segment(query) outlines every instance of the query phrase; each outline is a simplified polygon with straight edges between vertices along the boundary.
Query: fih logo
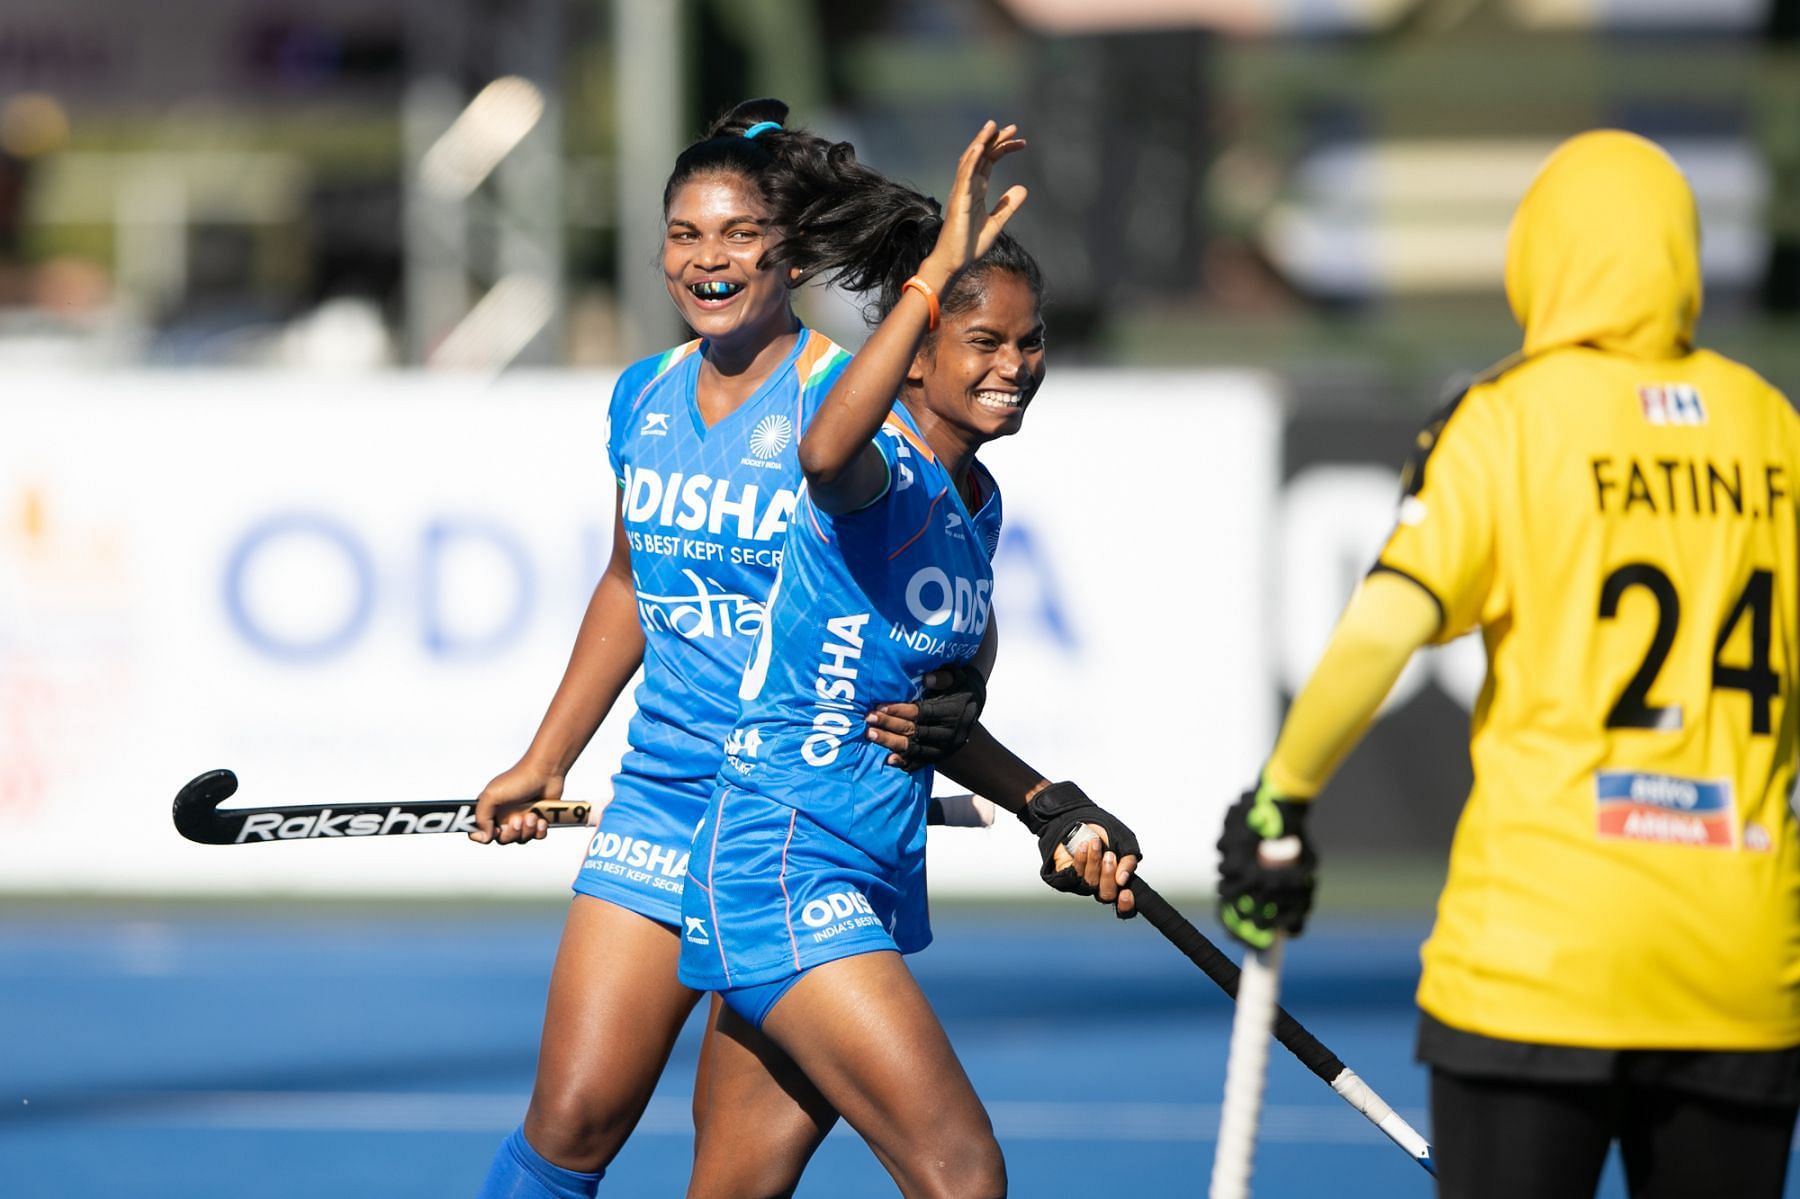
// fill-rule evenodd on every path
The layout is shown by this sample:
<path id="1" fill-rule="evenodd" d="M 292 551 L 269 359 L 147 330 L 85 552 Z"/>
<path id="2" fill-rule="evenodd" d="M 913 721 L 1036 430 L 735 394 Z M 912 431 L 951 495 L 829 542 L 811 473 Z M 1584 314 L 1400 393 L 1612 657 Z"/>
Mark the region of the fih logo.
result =
<path id="1" fill-rule="evenodd" d="M 762 460 L 773 460 L 791 443 L 793 426 L 787 417 L 777 414 L 767 416 L 757 423 L 750 435 L 749 446 L 752 453 Z"/>
<path id="2" fill-rule="evenodd" d="M 1706 423 L 1705 407 L 1699 393 L 1692 385 L 1679 383 L 1660 385 L 1641 385 L 1638 390 L 1643 415 L 1649 424 L 1659 426 L 1682 425 L 1700 425 Z"/>

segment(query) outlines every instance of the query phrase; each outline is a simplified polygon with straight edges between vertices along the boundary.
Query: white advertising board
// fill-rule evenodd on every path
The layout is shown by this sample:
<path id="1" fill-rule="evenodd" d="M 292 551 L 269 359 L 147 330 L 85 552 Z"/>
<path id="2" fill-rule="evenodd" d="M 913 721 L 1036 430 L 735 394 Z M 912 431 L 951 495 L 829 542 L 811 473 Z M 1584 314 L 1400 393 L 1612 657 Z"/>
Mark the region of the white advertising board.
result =
<path id="1" fill-rule="evenodd" d="M 261 805 L 469 797 L 523 750 L 562 671 L 586 597 L 608 553 L 613 484 L 602 447 L 611 376 L 557 373 L 484 383 L 405 375 L 343 378 L 216 374 L 10 377 L 0 392 L 0 822 L 0 891 L 558 893 L 574 873 L 586 839 L 572 830 L 520 849 L 477 847 L 454 835 L 210 848 L 181 841 L 168 818 L 175 789 L 200 770 L 227 765 L 242 779 L 241 801 Z M 989 701 L 989 727 L 1051 777 L 1074 779 L 1136 826 L 1150 855 L 1145 874 L 1171 888 L 1205 885 L 1217 815 L 1268 748 L 1275 712 L 1264 579 L 1278 468 L 1279 404 L 1264 377 L 1237 373 L 1062 373 L 1054 374 L 1020 436 L 985 453 L 1006 494 L 1007 533 L 996 562 L 1001 654 Z M 938 893 L 1034 892 L 1033 840 L 1007 818 L 992 831 L 934 830 L 931 868 Z M 623 745 L 624 711 L 609 720 L 571 776 L 570 797 L 601 801 Z"/>

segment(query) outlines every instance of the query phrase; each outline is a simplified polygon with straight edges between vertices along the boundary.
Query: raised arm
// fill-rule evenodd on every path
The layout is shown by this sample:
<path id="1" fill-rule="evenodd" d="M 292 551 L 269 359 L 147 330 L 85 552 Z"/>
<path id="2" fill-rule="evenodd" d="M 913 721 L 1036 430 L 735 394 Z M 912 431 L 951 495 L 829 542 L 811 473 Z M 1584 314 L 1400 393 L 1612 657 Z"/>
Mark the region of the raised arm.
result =
<path id="1" fill-rule="evenodd" d="M 925 335 L 936 322 L 939 299 L 956 273 L 986 252 L 1027 196 L 1023 186 L 1010 187 L 989 209 L 986 191 L 993 167 L 1001 158 L 1025 146 L 1014 125 L 999 127 L 989 120 L 961 155 L 937 242 L 904 290 L 901 298 L 844 370 L 804 433 L 797 452 L 813 504 L 835 515 L 862 507 L 880 495 L 887 485 L 886 466 L 870 443 L 888 414 Z"/>

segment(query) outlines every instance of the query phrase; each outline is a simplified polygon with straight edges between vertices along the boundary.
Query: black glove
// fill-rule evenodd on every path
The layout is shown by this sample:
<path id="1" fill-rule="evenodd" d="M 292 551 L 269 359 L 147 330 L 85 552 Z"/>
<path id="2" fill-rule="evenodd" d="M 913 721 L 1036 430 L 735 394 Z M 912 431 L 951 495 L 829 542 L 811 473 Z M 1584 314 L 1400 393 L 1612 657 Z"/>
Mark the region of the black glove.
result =
<path id="1" fill-rule="evenodd" d="M 1300 935 L 1313 899 L 1317 856 L 1304 830 L 1309 803 L 1278 798 L 1266 784 L 1247 792 L 1227 811 L 1219 842 L 1219 911 L 1222 924 L 1237 940 L 1255 949 L 1267 949 L 1277 932 Z M 1294 837 L 1299 843 L 1299 856 L 1284 864 L 1265 864 L 1260 854 L 1265 844 L 1287 837 Z"/>
<path id="2" fill-rule="evenodd" d="M 967 663 L 941 668 L 953 677 L 949 687 L 927 691 L 916 703 L 918 713 L 899 767 L 909 771 L 935 764 L 963 747 L 975 729 L 985 702 L 986 691 L 985 680 L 979 670 Z"/>
<path id="3" fill-rule="evenodd" d="M 1131 829 L 1116 817 L 1098 806 L 1073 782 L 1057 782 L 1043 789 L 1018 812 L 1019 819 L 1038 837 L 1042 862 L 1041 877 L 1052 889 L 1077 894 L 1096 894 L 1072 866 L 1058 869 L 1053 861 L 1056 848 L 1065 848 L 1068 837 L 1082 825 L 1093 824 L 1104 830 L 1107 842 L 1106 849 L 1120 858 L 1130 856 L 1143 857 L 1137 840 Z M 1130 918 L 1136 911 L 1118 912 L 1121 918 Z"/>

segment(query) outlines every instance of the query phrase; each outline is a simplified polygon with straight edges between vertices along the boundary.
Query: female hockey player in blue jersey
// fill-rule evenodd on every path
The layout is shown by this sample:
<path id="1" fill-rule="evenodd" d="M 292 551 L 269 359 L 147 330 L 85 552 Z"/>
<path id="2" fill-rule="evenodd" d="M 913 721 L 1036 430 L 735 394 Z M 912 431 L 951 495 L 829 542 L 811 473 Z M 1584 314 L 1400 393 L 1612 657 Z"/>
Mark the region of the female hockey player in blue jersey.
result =
<path id="1" fill-rule="evenodd" d="M 928 943 L 923 851 L 929 778 L 893 770 L 859 732 L 876 698 L 915 693 L 929 671 L 974 658 L 988 634 L 1001 499 L 993 478 L 973 457 L 981 444 L 1017 432 L 1045 374 L 1037 264 L 1001 229 L 1025 197 L 1017 186 L 987 209 L 986 184 L 995 163 L 1024 143 L 990 121 L 962 155 L 946 212 L 909 189 L 828 195 L 800 215 L 781 253 L 807 273 L 830 267 L 850 290 L 880 290 L 884 320 L 838 379 L 799 443 L 806 483 L 760 637 L 742 684 L 743 712 L 728 738 L 718 786 L 693 845 L 682 905 L 681 980 L 723 995 L 690 1199 L 790 1193 L 803 1162 L 771 1161 L 745 1112 L 797 1066 L 804 1074 L 823 1133 L 840 1113 L 866 1140 L 906 1195 L 981 1199 L 1006 1193 L 1004 1162 L 985 1112 L 903 957 Z M 1044 838 L 1046 876 L 1127 908 L 1136 841 L 1070 783 L 1050 784 L 979 731 L 944 771 L 1015 811 Z M 1098 825 L 1113 848 L 1089 841 L 1072 864 L 1059 843 L 1082 824 Z"/>
<path id="2" fill-rule="evenodd" d="M 739 680 L 758 631 L 801 483 L 794 442 L 849 356 L 795 319 L 789 300 L 794 271 L 772 264 L 774 188 L 786 204 L 809 203 L 807 176 L 790 162 L 823 155 L 830 143 L 783 127 L 787 106 L 766 100 L 742 103 L 679 157 L 663 194 L 667 228 L 661 262 L 675 306 L 700 339 L 631 366 L 614 388 L 607 451 L 620 485 L 612 557 L 593 595 L 564 677 L 524 758 L 489 784 L 478 799 L 478 841 L 513 843 L 540 838 L 545 827 L 528 806 L 560 797 L 566 773 L 640 666 L 644 667 L 626 753 L 580 872 L 552 975 L 535 1086 L 523 1124 L 497 1151 L 481 1196 L 515 1199 L 590 1195 L 641 1115 L 698 993 L 676 980 L 680 891 L 691 837 L 711 793 L 724 739 L 737 717 Z M 886 736 L 883 746 L 911 765 L 954 747 L 972 724 L 973 697 L 963 687 L 940 703 L 902 707 L 898 726 L 915 737 Z M 777 1088 L 760 1104 L 760 1128 L 774 1150 L 792 1141 L 809 1154 L 816 1120 Z M 910 685 L 883 698 L 915 695 Z"/>

